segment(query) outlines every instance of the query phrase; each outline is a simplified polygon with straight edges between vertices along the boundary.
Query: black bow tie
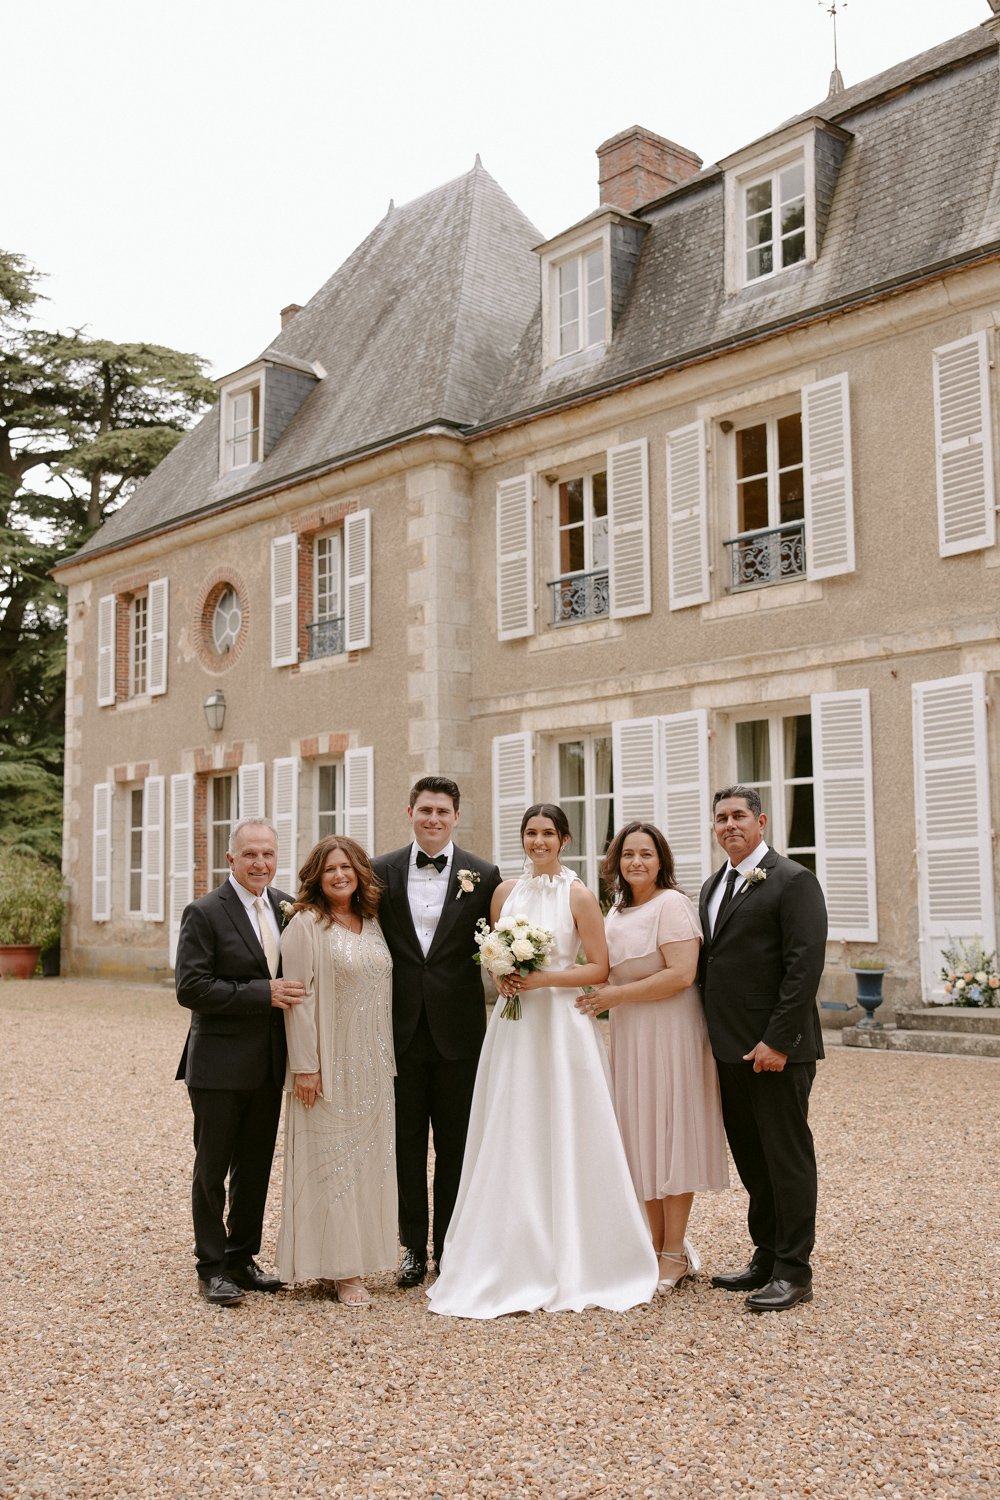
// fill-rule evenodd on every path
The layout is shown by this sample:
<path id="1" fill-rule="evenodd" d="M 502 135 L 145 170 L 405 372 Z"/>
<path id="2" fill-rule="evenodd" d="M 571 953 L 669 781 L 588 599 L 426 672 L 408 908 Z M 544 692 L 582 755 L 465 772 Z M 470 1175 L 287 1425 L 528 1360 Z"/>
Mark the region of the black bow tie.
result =
<path id="1" fill-rule="evenodd" d="M 418 869 L 423 868 L 429 865 L 433 865 L 437 873 L 441 873 L 447 864 L 448 860 L 445 853 L 434 856 L 429 855 L 422 850 L 418 850 L 416 856 L 416 865 Z"/>

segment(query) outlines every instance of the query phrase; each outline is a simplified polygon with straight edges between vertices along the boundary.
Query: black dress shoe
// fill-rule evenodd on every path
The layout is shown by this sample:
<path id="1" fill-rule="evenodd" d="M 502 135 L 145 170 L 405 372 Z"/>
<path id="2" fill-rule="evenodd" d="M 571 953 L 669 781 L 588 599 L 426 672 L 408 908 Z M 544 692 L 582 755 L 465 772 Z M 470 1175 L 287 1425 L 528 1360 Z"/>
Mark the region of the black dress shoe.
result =
<path id="1" fill-rule="evenodd" d="M 397 1285 L 402 1288 L 411 1288 L 423 1283 L 427 1273 L 427 1261 L 414 1250 L 407 1248 L 397 1275 Z"/>
<path id="2" fill-rule="evenodd" d="M 243 1300 L 245 1294 L 228 1275 L 217 1274 L 206 1278 L 199 1278 L 199 1291 L 202 1297 L 212 1304 L 226 1306 L 237 1304 Z"/>
<path id="3" fill-rule="evenodd" d="M 269 1293 L 278 1291 L 284 1285 L 279 1278 L 264 1272 L 253 1258 L 242 1264 L 232 1264 L 227 1266 L 226 1275 L 239 1289 Z"/>
<path id="4" fill-rule="evenodd" d="M 762 1312 L 772 1310 L 784 1310 L 803 1302 L 811 1301 L 813 1297 L 812 1282 L 808 1281 L 804 1283 L 796 1283 L 783 1279 L 774 1279 L 760 1290 L 753 1293 L 745 1299 L 747 1308 L 755 1312 Z"/>
<path id="5" fill-rule="evenodd" d="M 754 1255 L 748 1265 L 740 1271 L 732 1273 L 723 1273 L 711 1276 L 711 1285 L 728 1291 L 739 1292 L 751 1292 L 766 1286 L 771 1282 L 773 1271 L 773 1262 L 763 1260 Z"/>

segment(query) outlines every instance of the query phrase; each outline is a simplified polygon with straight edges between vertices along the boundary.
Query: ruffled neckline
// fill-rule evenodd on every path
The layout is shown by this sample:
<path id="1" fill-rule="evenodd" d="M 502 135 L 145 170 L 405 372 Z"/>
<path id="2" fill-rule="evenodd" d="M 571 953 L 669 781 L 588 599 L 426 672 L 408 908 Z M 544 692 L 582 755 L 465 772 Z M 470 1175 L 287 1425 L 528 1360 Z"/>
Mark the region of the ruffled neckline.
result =
<path id="1" fill-rule="evenodd" d="M 533 876 L 525 875 L 521 877 L 519 883 L 531 889 L 550 889 L 562 883 L 574 880 L 578 878 L 573 871 L 563 866 L 558 875 L 554 876 L 545 875 Z"/>

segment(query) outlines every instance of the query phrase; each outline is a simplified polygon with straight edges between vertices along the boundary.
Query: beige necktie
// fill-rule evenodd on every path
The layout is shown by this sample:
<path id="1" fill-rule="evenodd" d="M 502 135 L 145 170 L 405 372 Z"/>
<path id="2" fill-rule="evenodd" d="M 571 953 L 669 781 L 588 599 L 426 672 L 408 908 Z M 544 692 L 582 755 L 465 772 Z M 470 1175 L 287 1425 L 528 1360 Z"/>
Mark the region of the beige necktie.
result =
<path id="1" fill-rule="evenodd" d="M 265 955 L 271 977 L 276 977 L 279 960 L 278 950 L 268 916 L 267 909 L 268 903 L 264 897 L 260 896 L 254 899 L 254 904 L 257 914 L 261 945 Z"/>

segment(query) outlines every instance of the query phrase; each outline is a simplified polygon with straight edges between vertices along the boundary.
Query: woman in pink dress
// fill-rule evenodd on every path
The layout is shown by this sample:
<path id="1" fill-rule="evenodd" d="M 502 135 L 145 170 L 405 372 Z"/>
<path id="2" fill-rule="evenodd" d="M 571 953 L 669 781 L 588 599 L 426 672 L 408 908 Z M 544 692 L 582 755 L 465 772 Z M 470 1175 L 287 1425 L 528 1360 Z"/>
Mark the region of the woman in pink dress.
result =
<path id="1" fill-rule="evenodd" d="M 600 873 L 616 899 L 605 921 L 610 961 L 610 980 L 578 999 L 578 1008 L 591 1015 L 610 1010 L 611 1063 L 615 1108 L 634 1185 L 644 1204 L 659 1265 L 658 1292 L 671 1292 L 701 1263 L 685 1236 L 694 1193 L 728 1186 L 727 1158 L 717 1075 L 695 978 L 702 935 L 695 906 L 675 884 L 672 857 L 664 835 L 651 824 L 635 821 L 621 829 L 609 847 Z"/>

